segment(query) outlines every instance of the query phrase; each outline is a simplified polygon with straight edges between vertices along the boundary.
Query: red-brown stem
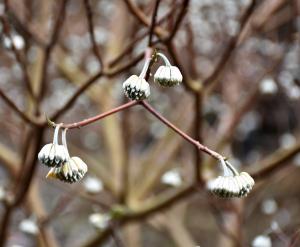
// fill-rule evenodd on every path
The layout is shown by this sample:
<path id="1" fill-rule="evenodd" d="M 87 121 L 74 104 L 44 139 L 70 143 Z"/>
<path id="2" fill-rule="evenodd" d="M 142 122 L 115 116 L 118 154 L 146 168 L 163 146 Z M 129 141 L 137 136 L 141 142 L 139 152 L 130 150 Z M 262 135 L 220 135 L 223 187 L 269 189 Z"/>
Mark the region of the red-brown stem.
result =
<path id="1" fill-rule="evenodd" d="M 140 102 L 138 101 L 131 101 L 127 103 L 112 109 L 108 111 L 90 118 L 84 120 L 79 122 L 68 124 L 64 124 L 60 127 L 63 128 L 69 128 L 67 129 L 79 128 L 92 123 L 108 116 L 118 112 L 122 111 L 131 107 L 138 104 Z"/>
<path id="2" fill-rule="evenodd" d="M 185 133 L 169 121 L 165 118 L 153 108 L 152 107 L 152 106 L 145 101 L 141 101 L 140 104 L 148 111 L 163 123 L 172 129 L 186 140 L 197 147 L 200 150 L 208 154 L 218 160 L 226 159 L 225 157 L 203 145 L 196 140 L 191 137 L 187 134 Z"/>
<path id="3" fill-rule="evenodd" d="M 68 124 L 62 124 L 61 128 L 69 128 L 67 129 L 79 128 L 87 125 L 97 121 L 115 113 L 119 112 L 134 106 L 138 104 L 140 104 L 148 111 L 163 123 L 172 129 L 186 140 L 197 147 L 200 150 L 208 154 L 218 160 L 226 159 L 225 158 L 225 157 L 203 145 L 196 140 L 191 137 L 187 134 L 182 131 L 177 127 L 165 118 L 159 113 L 149 104 L 145 101 L 131 101 L 127 103 L 112 109 L 108 111 L 90 118 L 83 120 L 79 122 Z"/>

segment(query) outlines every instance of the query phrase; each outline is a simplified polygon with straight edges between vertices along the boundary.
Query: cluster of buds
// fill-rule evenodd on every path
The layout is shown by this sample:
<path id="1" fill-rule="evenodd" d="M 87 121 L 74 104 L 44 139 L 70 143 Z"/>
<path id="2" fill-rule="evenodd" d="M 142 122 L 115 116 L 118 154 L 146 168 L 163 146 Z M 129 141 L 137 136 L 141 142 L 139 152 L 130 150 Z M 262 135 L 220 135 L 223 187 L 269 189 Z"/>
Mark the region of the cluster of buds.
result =
<path id="1" fill-rule="evenodd" d="M 67 146 L 66 139 L 66 135 L 67 129 L 64 129 L 62 135 L 62 141 L 63 145 L 58 145 L 58 137 L 60 126 L 61 125 L 57 125 L 54 134 L 53 143 L 45 145 L 38 154 L 38 158 L 42 163 L 51 168 L 46 177 L 49 178 L 55 178 L 60 180 L 64 182 L 73 183 L 78 181 L 82 179 L 88 169 L 87 165 L 78 157 L 70 157 Z"/>
<path id="2" fill-rule="evenodd" d="M 253 179 L 248 173 L 244 172 L 238 173 L 234 167 L 227 161 L 221 160 L 221 162 L 223 169 L 223 176 L 220 176 L 215 179 L 208 182 L 207 186 L 210 191 L 214 194 L 218 196 L 223 198 L 242 197 L 247 196 L 252 189 L 255 183 Z"/>
<path id="3" fill-rule="evenodd" d="M 150 95 L 150 87 L 149 83 L 145 79 L 149 66 L 151 62 L 151 58 L 147 58 L 144 65 L 142 71 L 139 76 L 135 75 L 131 75 L 123 84 L 123 89 L 125 94 L 129 99 L 134 100 L 142 100 L 147 99 Z M 154 81 L 160 85 L 166 87 L 170 87 L 179 84 L 183 78 L 180 71 L 176 66 L 172 66 L 166 56 L 159 52 L 155 55 L 162 58 L 165 64 L 164 66 L 160 66 L 156 72 L 154 76 Z"/>

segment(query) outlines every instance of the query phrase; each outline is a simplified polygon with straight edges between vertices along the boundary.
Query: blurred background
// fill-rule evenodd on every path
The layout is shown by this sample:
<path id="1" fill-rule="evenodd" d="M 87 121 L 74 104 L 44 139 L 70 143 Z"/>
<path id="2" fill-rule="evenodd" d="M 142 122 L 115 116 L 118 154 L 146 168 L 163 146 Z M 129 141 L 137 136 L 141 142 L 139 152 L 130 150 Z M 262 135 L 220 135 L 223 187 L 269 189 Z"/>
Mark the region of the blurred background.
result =
<path id="1" fill-rule="evenodd" d="M 210 246 L 230 247 L 245 246 L 265 247 L 274 246 L 300 246 L 300 167 L 299 117 L 300 109 L 300 0 L 167 0 L 161 1 L 139 0 L 79 0 L 75 1 L 57 0 L 1 0 L 0 5 L 0 200 L 0 246 L 67 246 L 167 247 Z M 205 181 L 221 174 L 217 162 L 198 150 L 152 116 L 139 105 L 82 128 L 68 131 L 68 146 L 71 155 L 81 157 L 90 169 L 82 181 L 72 185 L 44 177 L 49 170 L 37 161 L 37 154 L 43 145 L 52 142 L 53 129 L 47 126 L 45 115 L 55 122 L 73 123 L 101 113 L 128 102 L 123 93 L 122 82 L 132 74 L 139 74 L 143 65 L 143 55 L 148 43 L 151 22 L 156 3 L 158 6 L 157 18 L 153 36 L 153 47 L 161 51 L 180 68 L 185 80 L 181 85 L 171 88 L 160 88 L 150 76 L 151 95 L 148 101 L 155 109 L 181 129 L 210 148 L 227 157 L 238 170 L 249 172 L 257 182 L 248 198 L 226 200 L 216 198 L 205 190 Z M 202 181 L 195 182 L 195 173 L 200 170 Z M 150 70 L 153 75 L 161 62 Z"/>

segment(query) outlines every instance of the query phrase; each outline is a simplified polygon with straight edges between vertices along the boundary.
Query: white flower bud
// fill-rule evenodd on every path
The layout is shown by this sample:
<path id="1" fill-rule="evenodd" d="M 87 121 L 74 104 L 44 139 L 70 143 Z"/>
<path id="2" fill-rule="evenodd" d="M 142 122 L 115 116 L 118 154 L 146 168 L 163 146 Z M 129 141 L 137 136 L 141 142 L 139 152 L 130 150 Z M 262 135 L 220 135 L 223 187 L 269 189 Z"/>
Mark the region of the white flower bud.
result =
<path id="1" fill-rule="evenodd" d="M 55 178 L 68 183 L 73 183 L 81 180 L 84 176 L 88 169 L 87 165 L 78 157 L 73 157 L 69 159 L 60 167 L 51 168 L 46 177 L 49 178 Z"/>
<path id="2" fill-rule="evenodd" d="M 123 87 L 125 95 L 132 100 L 143 100 L 149 97 L 150 93 L 150 88 L 149 84 L 145 79 L 141 78 L 136 75 L 132 75 L 123 83 Z"/>
<path id="3" fill-rule="evenodd" d="M 163 66 L 160 66 L 156 72 L 154 76 L 154 81 L 160 85 L 166 87 L 170 87 L 178 84 L 181 83 L 183 78 L 181 73 L 179 69 L 175 66 L 167 65 Z"/>
<path id="4" fill-rule="evenodd" d="M 156 72 L 154 76 L 154 81 L 162 86 L 167 87 L 171 87 L 180 83 L 181 83 L 183 78 L 181 73 L 179 69 L 175 66 L 172 66 L 170 62 L 167 57 L 163 54 L 159 52 L 156 55 L 162 58 L 165 64 L 164 66 L 160 66 Z"/>
<path id="5" fill-rule="evenodd" d="M 59 166 L 67 160 L 67 155 L 66 150 L 64 146 L 58 144 L 58 135 L 60 126 L 58 125 L 55 130 L 54 134 L 53 143 L 47 144 L 41 149 L 38 155 L 38 159 L 44 164 L 47 166 L 52 167 Z"/>
<path id="6" fill-rule="evenodd" d="M 143 100 L 149 97 L 150 95 L 150 87 L 148 82 L 144 79 L 148 70 L 151 59 L 152 58 L 147 58 L 145 62 L 142 70 L 139 76 L 135 75 L 130 76 L 123 84 L 123 89 L 126 96 L 132 100 Z"/>
<path id="7" fill-rule="evenodd" d="M 58 179 L 64 182 L 73 183 L 78 181 L 82 179 L 88 169 L 87 165 L 78 157 L 74 157 L 70 158 L 67 146 L 66 135 L 67 129 L 64 129 L 62 136 L 62 140 L 66 155 L 67 159 L 66 160 L 61 166 L 51 168 L 47 175 L 46 174 L 46 178 L 53 178 Z"/>
<path id="8" fill-rule="evenodd" d="M 227 176 L 219 176 L 218 178 L 208 181 L 207 186 L 208 190 L 209 190 L 214 194 L 222 198 L 239 197 L 247 196 L 252 189 L 255 183 L 252 177 L 247 173 L 245 172 L 240 173 L 242 174 Z"/>

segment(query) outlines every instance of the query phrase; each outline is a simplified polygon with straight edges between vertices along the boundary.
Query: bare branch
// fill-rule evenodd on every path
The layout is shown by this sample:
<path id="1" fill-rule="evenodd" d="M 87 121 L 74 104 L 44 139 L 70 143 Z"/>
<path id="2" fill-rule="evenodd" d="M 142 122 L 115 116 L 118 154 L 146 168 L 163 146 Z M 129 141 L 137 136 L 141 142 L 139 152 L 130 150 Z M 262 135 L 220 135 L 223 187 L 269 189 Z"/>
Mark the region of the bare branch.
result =
<path id="1" fill-rule="evenodd" d="M 99 52 L 95 38 L 93 20 L 93 15 L 89 0 L 84 0 L 84 3 L 86 15 L 88 23 L 88 29 L 90 37 L 90 38 L 92 45 L 94 54 L 98 60 L 99 64 L 100 64 L 100 68 L 103 68 L 103 61 L 100 53 Z"/>
<path id="2" fill-rule="evenodd" d="M 4 102 L 20 117 L 26 122 L 32 125 L 41 125 L 42 123 L 42 122 L 32 116 L 28 115 L 21 110 L 19 108 L 11 99 L 7 97 L 5 93 L 0 89 L 0 95 Z"/>

